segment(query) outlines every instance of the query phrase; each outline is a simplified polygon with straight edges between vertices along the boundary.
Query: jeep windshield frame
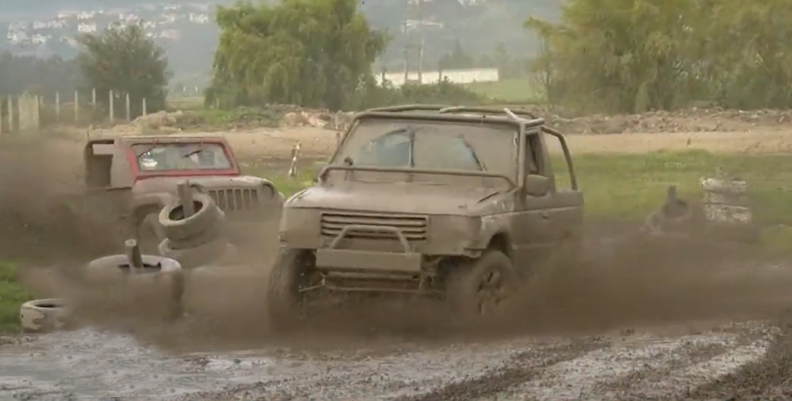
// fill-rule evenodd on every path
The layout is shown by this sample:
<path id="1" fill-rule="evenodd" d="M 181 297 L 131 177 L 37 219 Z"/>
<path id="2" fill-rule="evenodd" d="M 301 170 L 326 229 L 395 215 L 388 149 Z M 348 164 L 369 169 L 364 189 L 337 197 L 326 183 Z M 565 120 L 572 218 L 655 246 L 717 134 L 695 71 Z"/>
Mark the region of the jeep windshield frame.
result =
<path id="1" fill-rule="evenodd" d="M 350 133 L 354 131 L 359 121 L 370 118 L 415 120 L 422 121 L 436 121 L 499 124 L 506 124 L 517 127 L 519 134 L 517 146 L 518 157 L 516 182 L 507 176 L 499 174 L 455 170 L 443 171 L 433 170 L 426 173 L 433 174 L 440 174 L 470 176 L 481 176 L 501 178 L 507 181 L 511 188 L 524 188 L 523 184 L 528 173 L 525 166 L 526 157 L 525 150 L 527 146 L 526 134 L 537 135 L 543 133 L 556 138 L 561 146 L 563 155 L 570 177 L 570 183 L 573 190 L 578 191 L 577 178 L 571 154 L 565 137 L 560 132 L 545 126 L 545 120 L 528 111 L 479 107 L 438 105 L 426 104 L 407 104 L 373 109 L 357 114 L 329 162 L 317 175 L 317 180 L 319 184 L 323 182 L 329 172 L 334 170 L 355 171 L 383 171 L 413 173 L 421 173 L 416 169 L 402 169 L 367 167 L 335 164 L 341 149 Z"/>
<path id="2" fill-rule="evenodd" d="M 418 115 L 394 113 L 366 112 L 357 116 L 348 133 L 341 142 L 327 165 L 319 174 L 319 181 L 323 181 L 329 172 L 335 170 L 369 172 L 377 172 L 493 178 L 505 181 L 510 188 L 516 187 L 518 155 L 518 135 L 520 131 L 520 125 L 513 122 L 482 122 L 480 118 L 474 120 L 455 118 L 447 119 L 435 114 Z M 389 137 L 402 137 L 402 153 L 399 165 L 390 165 L 375 158 L 365 162 L 351 155 L 359 155 L 363 146 L 384 140 Z M 433 161 L 428 153 L 430 144 L 443 148 L 454 147 L 449 152 L 447 161 L 456 168 L 424 168 L 428 165 L 444 165 Z M 503 146 L 497 146 L 493 149 L 483 150 L 481 144 L 491 135 L 496 140 L 503 141 Z M 504 146 L 511 150 L 509 157 L 502 161 L 492 154 L 502 152 Z M 417 141 L 422 141 L 421 149 L 416 151 Z M 420 153 L 417 160 L 415 152 Z M 498 138 L 499 134 L 507 137 Z"/>
<path id="3" fill-rule="evenodd" d="M 205 139 L 197 140 L 190 138 L 179 138 L 175 140 L 170 139 L 145 141 L 141 140 L 131 141 L 124 146 L 127 160 L 134 180 L 162 177 L 192 177 L 215 176 L 237 176 L 241 174 L 236 158 L 227 143 L 221 140 Z M 189 146 L 196 147 L 189 153 L 194 153 L 198 149 L 205 147 L 214 147 L 221 151 L 228 165 L 218 168 L 153 169 L 149 170 L 140 167 L 140 155 L 158 147 L 175 147 Z"/>

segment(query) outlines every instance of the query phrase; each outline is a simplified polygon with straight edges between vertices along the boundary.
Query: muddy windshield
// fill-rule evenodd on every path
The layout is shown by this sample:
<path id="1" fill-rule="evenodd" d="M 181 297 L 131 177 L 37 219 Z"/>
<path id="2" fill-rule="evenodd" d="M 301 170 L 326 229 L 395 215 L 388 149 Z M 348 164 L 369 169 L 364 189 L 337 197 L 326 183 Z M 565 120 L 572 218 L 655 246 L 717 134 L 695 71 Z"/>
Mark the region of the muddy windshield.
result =
<path id="1" fill-rule="evenodd" d="M 231 169 L 232 165 L 222 145 L 214 144 L 160 143 L 162 144 L 141 144 L 133 145 L 132 149 L 136 157 L 138 168 L 142 171 L 195 170 L 218 170 Z"/>
<path id="2" fill-rule="evenodd" d="M 372 120 L 361 120 L 356 129 L 349 134 L 333 163 L 357 166 L 430 170 L 446 170 L 479 171 L 502 174 L 514 179 L 517 156 L 515 143 L 517 131 L 516 127 L 488 124 L 478 124 L 407 120 Z"/>

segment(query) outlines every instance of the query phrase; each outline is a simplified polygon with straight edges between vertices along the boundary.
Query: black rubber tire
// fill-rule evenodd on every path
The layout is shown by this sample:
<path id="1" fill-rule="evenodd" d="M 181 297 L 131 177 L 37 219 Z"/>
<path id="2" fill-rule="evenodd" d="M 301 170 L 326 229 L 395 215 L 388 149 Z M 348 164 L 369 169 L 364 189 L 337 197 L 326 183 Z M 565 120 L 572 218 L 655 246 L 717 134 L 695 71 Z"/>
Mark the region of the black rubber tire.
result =
<path id="1" fill-rule="evenodd" d="M 305 298 L 299 291 L 304 284 L 311 267 L 315 265 L 315 258 L 313 254 L 307 251 L 299 249 L 281 248 L 277 258 L 268 276 L 266 298 L 266 309 L 271 330 L 282 333 L 297 329 L 305 318 L 306 305 Z"/>
<path id="2" fill-rule="evenodd" d="M 20 306 L 20 325 L 23 331 L 27 333 L 47 333 L 62 329 L 67 325 L 68 311 L 65 300 L 61 299 L 40 299 L 26 302 Z"/>
<path id="3" fill-rule="evenodd" d="M 480 258 L 470 262 L 454 266 L 447 271 L 445 279 L 445 291 L 446 301 L 454 313 L 464 321 L 474 323 L 484 317 L 490 317 L 501 312 L 505 306 L 502 301 L 514 297 L 518 278 L 510 258 L 502 252 L 498 250 L 491 249 L 486 251 Z M 482 306 L 479 300 L 481 283 L 488 277 L 497 281 L 501 289 L 499 291 L 491 290 L 500 293 L 505 298 L 496 302 L 498 297 L 494 296 L 493 301 L 496 307 L 492 312 L 482 311 Z"/>
<path id="4" fill-rule="evenodd" d="M 158 254 L 158 246 L 164 238 L 164 231 L 158 220 L 158 213 L 149 213 L 141 220 L 137 226 L 137 231 L 136 236 L 141 253 L 145 254 L 156 255 Z"/>
<path id="5" fill-rule="evenodd" d="M 185 269 L 191 269 L 218 263 L 236 252 L 236 248 L 229 244 L 223 236 L 213 241 L 193 248 L 185 249 L 173 249 L 169 239 L 165 239 L 159 246 L 159 252 L 164 256 L 176 260 Z"/>
<path id="6" fill-rule="evenodd" d="M 161 255 L 168 256 L 162 253 L 161 252 L 161 244 L 166 240 L 168 249 L 177 251 L 194 249 L 202 246 L 220 241 L 226 238 L 225 228 L 225 223 L 222 219 L 215 222 L 215 224 L 208 227 L 195 236 L 184 239 L 162 238 L 158 243 L 157 248 Z"/>
<path id="7" fill-rule="evenodd" d="M 224 214 L 219 208 L 210 196 L 203 194 L 194 194 L 195 214 L 183 219 L 183 206 L 177 202 L 166 206 L 160 211 L 158 219 L 161 226 L 162 226 L 165 238 L 180 240 L 186 240 L 199 235 L 205 230 L 221 223 L 224 218 Z"/>

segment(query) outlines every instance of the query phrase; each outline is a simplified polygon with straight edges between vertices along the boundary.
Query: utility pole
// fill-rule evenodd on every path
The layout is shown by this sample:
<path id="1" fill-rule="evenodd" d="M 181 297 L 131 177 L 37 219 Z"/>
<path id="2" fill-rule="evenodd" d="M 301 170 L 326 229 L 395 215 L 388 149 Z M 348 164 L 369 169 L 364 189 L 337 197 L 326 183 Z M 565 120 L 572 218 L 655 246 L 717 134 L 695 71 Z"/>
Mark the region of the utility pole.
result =
<path id="1" fill-rule="evenodd" d="M 418 4 L 418 17 L 419 25 L 420 43 L 418 61 L 418 80 L 419 84 L 423 84 L 423 78 L 422 74 L 423 66 L 424 54 L 425 38 L 424 19 L 423 4 L 423 0 L 417 0 Z"/>
<path id="2" fill-rule="evenodd" d="M 425 36 L 424 23 L 423 0 L 405 0 L 405 6 L 404 19 L 402 27 L 405 42 L 404 47 L 405 83 L 408 82 L 409 72 L 413 65 L 417 66 L 418 80 L 419 83 L 423 83 L 422 74 L 424 56 Z M 417 57 L 414 56 L 417 50 Z"/>

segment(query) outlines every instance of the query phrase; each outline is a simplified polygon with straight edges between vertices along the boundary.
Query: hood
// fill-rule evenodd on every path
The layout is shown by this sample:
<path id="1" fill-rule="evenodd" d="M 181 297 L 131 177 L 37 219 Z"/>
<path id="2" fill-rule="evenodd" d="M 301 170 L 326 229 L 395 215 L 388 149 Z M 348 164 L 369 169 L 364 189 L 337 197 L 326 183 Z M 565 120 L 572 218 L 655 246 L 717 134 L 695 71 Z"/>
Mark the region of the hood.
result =
<path id="1" fill-rule="evenodd" d="M 371 212 L 408 213 L 438 215 L 446 214 L 475 214 L 489 208 L 500 198 L 497 194 L 506 190 L 495 188 L 466 188 L 407 183 L 370 184 L 349 186 L 345 185 L 329 187 L 319 186 L 306 189 L 292 196 L 286 203 L 286 207 L 299 208 L 309 208 Z"/>
<path id="2" fill-rule="evenodd" d="M 199 185 L 208 189 L 219 188 L 257 188 L 268 181 L 262 178 L 250 176 L 237 176 L 233 177 L 217 176 L 198 176 L 196 177 L 155 177 L 143 179 L 137 182 L 134 186 L 134 192 L 142 193 L 157 192 L 167 192 L 176 193 L 178 184 L 187 179 L 192 183 Z"/>

